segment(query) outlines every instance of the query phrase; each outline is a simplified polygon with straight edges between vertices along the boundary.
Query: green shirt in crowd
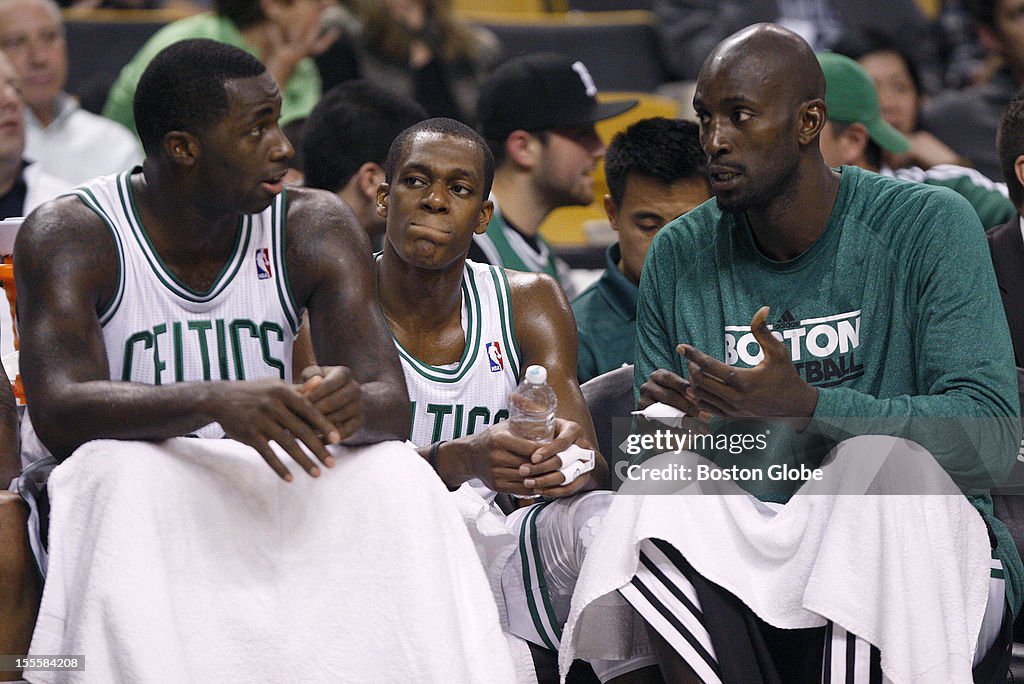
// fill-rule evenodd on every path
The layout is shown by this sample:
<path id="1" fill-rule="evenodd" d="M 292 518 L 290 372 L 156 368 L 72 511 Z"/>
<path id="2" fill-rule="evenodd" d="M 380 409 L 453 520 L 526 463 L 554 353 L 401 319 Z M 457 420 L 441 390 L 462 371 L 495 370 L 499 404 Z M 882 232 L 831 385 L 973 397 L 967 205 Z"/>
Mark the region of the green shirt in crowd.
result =
<path id="1" fill-rule="evenodd" d="M 578 381 L 582 383 L 603 373 L 634 362 L 636 327 L 637 286 L 624 275 L 618 266 L 621 256 L 619 243 L 615 243 L 606 250 L 606 268 L 600 278 L 572 302 L 578 333 Z"/>
<path id="2" fill-rule="evenodd" d="M 996 183 L 974 169 L 953 165 L 936 165 L 926 170 L 916 167 L 907 167 L 894 170 L 886 167 L 881 170 L 882 175 L 889 175 L 901 179 L 950 188 L 967 199 L 977 213 L 983 227 L 987 229 L 1005 223 L 1018 214 L 1017 209 L 1010 200 L 1004 183 Z"/>
<path id="3" fill-rule="evenodd" d="M 735 367 L 751 368 L 761 361 L 761 350 L 750 332 L 751 317 L 763 304 L 771 307 L 768 324 L 789 348 L 796 370 L 819 391 L 812 429 L 800 434 L 773 429 L 769 450 L 749 450 L 737 456 L 716 451 L 711 457 L 721 465 L 764 466 L 779 462 L 819 464 L 825 453 L 841 439 L 858 434 L 894 434 L 914 440 L 929 450 L 982 515 L 998 542 L 995 553 L 1004 566 L 1008 599 L 1016 615 L 1020 608 L 1024 568 L 1006 527 L 994 517 L 989 488 L 1001 484 L 1014 464 L 1020 441 L 1019 404 L 1012 347 L 984 235 L 975 212 L 964 198 L 946 189 L 892 179 L 852 167 L 842 167 L 839 194 L 824 233 L 803 255 L 785 262 L 772 261 L 757 249 L 746 216 L 721 212 L 713 199 L 670 224 L 656 236 L 646 260 L 639 291 L 635 394 L 652 371 L 661 367 L 686 377 L 685 361 L 674 350 L 683 341 Z M 712 425 L 715 432 L 751 432 L 749 421 L 717 421 Z M 786 501 L 787 492 L 759 491 L 755 484 L 743 486 L 761 499 Z"/>
<path id="4" fill-rule="evenodd" d="M 571 300 L 575 294 L 569 275 L 571 271 L 566 263 L 554 255 L 550 246 L 539 233 L 532 238 L 535 245 L 529 244 L 526 239 L 505 220 L 497 203 L 495 201 L 495 210 L 485 233 L 475 235 L 469 258 L 480 263 L 487 263 L 518 271 L 541 273 L 545 273 L 556 279 Z"/>
<path id="5" fill-rule="evenodd" d="M 104 107 L 103 115 L 126 126 L 136 133 L 133 106 L 136 87 L 147 66 L 161 50 L 172 44 L 186 39 L 203 38 L 215 40 L 243 49 L 259 58 L 254 48 L 246 43 L 242 35 L 231 21 L 212 13 L 203 13 L 168 24 L 151 37 L 122 70 L 111 89 Z M 287 83 L 282 89 L 281 125 L 307 117 L 321 97 L 321 82 L 319 72 L 313 60 L 307 57 L 299 61 Z"/>

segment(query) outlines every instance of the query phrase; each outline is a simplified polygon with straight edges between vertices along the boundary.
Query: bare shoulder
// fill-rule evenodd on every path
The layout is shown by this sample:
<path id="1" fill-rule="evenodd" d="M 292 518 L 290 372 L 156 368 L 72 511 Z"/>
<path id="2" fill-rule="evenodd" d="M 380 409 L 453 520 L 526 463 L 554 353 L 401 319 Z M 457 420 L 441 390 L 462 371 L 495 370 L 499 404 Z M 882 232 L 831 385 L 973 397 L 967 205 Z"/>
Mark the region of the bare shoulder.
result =
<path id="1" fill-rule="evenodd" d="M 556 280 L 547 274 L 516 271 L 505 269 L 512 299 L 513 321 L 517 337 L 523 346 L 524 355 L 529 358 L 535 355 L 547 359 L 571 347 L 573 358 L 572 363 L 574 369 L 577 342 L 575 320 L 566 295 Z"/>
<path id="2" fill-rule="evenodd" d="M 285 255 L 289 284 L 299 306 L 306 306 L 315 292 L 333 291 L 342 296 L 350 288 L 366 289 L 372 271 L 370 241 L 349 206 L 336 195 L 323 190 L 304 188 L 289 188 L 287 192 L 287 214 L 285 234 Z"/>
<path id="3" fill-rule="evenodd" d="M 99 294 L 112 291 L 115 285 L 119 266 L 115 239 L 105 221 L 77 197 L 66 196 L 42 204 L 28 216 L 18 233 L 15 245 L 16 274 L 20 297 L 23 283 L 31 287 L 41 277 L 54 273 L 64 283 L 92 284 Z"/>
<path id="4" fill-rule="evenodd" d="M 535 311 L 539 308 L 553 313 L 560 310 L 564 310 L 572 314 L 565 292 L 555 279 L 547 274 L 517 271 L 509 269 L 503 269 L 509 284 L 514 310 Z"/>
<path id="5" fill-rule="evenodd" d="M 348 245 L 350 241 L 363 243 L 366 252 L 370 250 L 369 241 L 350 207 L 335 194 L 323 190 L 297 187 L 287 189 L 287 232 L 289 244 L 297 241 L 296 247 L 303 247 L 310 241 L 316 246 L 329 246 L 339 240 Z"/>

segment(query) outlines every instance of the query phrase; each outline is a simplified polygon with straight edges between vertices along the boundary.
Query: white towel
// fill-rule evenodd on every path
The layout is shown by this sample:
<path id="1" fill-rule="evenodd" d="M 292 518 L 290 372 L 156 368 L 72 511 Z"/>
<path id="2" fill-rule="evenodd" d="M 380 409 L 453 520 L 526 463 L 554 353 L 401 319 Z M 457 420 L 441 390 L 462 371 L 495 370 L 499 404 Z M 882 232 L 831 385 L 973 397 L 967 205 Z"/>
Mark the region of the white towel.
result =
<path id="1" fill-rule="evenodd" d="M 922 448 L 894 438 L 869 436 L 847 440 L 834 451 L 834 460 L 823 468 L 826 480 L 808 485 L 784 507 L 767 506 L 748 495 L 617 495 L 585 560 L 562 641 L 559 665 L 564 675 L 573 658 L 620 658 L 628 654 L 629 635 L 635 627 L 635 613 L 616 592 L 635 575 L 640 541 L 649 538 L 664 539 L 681 552 L 698 573 L 736 595 L 762 619 L 775 626 L 786 629 L 822 626 L 827 618 L 879 648 L 883 673 L 892 682 L 970 682 L 972 660 L 986 605 L 991 552 L 983 519 Z M 866 487 L 884 463 L 903 473 L 913 461 L 934 464 L 927 475 L 926 495 L 872 494 L 832 495 L 828 492 L 851 492 L 850 482 L 860 479 Z M 885 483 L 877 479 L 867 491 L 885 491 Z"/>
<path id="2" fill-rule="evenodd" d="M 316 479 L 307 476 L 285 455 L 295 481 L 283 483 L 252 449 L 233 441 L 178 438 L 161 443 L 98 441 L 85 445 L 53 472 L 50 481 L 51 511 L 49 572 L 31 654 L 85 654 L 85 672 L 25 673 L 31 682 L 445 682 L 515 682 L 514 670 L 487 583 L 460 516 L 436 475 L 415 452 L 395 442 L 354 449 L 330 447 L 338 462 Z"/>
<path id="3" fill-rule="evenodd" d="M 450 495 L 455 503 L 476 549 L 481 564 L 487 576 L 492 595 L 509 647 L 511 656 L 516 669 L 517 684 L 537 684 L 536 672 L 529 646 L 525 640 L 509 632 L 509 619 L 502 584 L 502 577 L 507 563 L 511 555 L 518 552 L 518 539 L 506 525 L 505 516 L 493 502 L 494 492 L 485 490 L 489 495 L 486 499 L 481 496 L 482 483 L 478 485 L 467 482 Z"/>

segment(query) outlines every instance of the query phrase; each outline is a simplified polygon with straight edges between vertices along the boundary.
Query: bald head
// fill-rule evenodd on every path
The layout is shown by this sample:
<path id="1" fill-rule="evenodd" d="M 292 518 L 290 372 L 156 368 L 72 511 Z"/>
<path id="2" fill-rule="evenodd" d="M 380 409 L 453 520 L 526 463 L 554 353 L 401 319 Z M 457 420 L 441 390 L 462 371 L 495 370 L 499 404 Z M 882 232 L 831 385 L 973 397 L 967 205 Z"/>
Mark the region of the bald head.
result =
<path id="1" fill-rule="evenodd" d="M 709 178 L 720 208 L 727 211 L 743 211 L 755 207 L 768 207 L 780 197 L 788 197 L 802 178 L 829 173 L 818 148 L 818 138 L 827 118 L 824 100 L 825 82 L 819 63 L 809 46 L 796 34 L 773 24 L 758 24 L 730 36 L 717 46 L 705 62 L 698 78 L 693 103 L 700 122 L 701 143 L 708 158 Z"/>
<path id="2" fill-rule="evenodd" d="M 747 27 L 724 39 L 707 58 L 698 77 L 698 83 L 725 73 L 751 76 L 775 92 L 784 93 L 790 97 L 793 104 L 825 98 L 825 79 L 813 50 L 798 34 L 775 24 L 762 23 Z"/>

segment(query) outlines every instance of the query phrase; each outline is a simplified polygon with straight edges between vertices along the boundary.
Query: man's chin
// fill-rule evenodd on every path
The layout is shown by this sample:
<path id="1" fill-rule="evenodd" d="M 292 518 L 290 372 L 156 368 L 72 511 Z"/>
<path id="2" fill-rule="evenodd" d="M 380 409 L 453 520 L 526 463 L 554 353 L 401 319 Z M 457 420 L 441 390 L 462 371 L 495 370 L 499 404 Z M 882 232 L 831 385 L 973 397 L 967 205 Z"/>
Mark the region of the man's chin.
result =
<path id="1" fill-rule="evenodd" d="M 748 208 L 749 203 L 743 201 L 738 198 L 733 198 L 718 196 L 715 197 L 718 207 L 722 212 L 731 213 L 742 213 Z"/>

